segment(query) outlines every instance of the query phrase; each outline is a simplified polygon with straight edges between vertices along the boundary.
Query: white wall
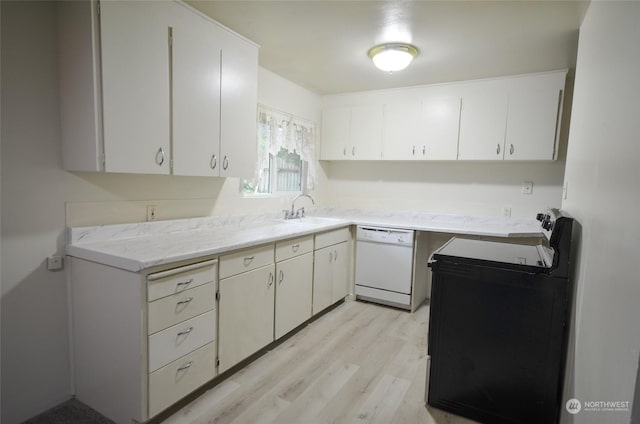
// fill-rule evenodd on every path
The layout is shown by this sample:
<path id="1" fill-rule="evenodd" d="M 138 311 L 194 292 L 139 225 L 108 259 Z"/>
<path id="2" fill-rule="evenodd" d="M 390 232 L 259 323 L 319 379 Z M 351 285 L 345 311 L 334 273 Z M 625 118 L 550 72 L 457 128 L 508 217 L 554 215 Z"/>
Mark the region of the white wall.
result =
<path id="1" fill-rule="evenodd" d="M 561 206 L 574 216 L 582 228 L 577 275 L 575 342 L 570 352 L 570 368 L 567 398 L 575 398 L 583 402 L 583 411 L 572 417 L 564 416 L 565 421 L 579 423 L 630 423 L 631 412 L 584 412 L 584 401 L 633 401 L 640 345 L 640 279 L 638 275 L 638 260 L 640 256 L 640 232 L 637 221 L 640 204 L 640 167 L 640 121 L 638 113 L 640 62 L 640 2 L 607 2 L 592 2 L 581 27 L 575 81 L 574 99 L 566 168 L 567 198 Z"/>
<path id="2" fill-rule="evenodd" d="M 1 270 L 2 407 L 1 420 L 4 424 L 20 422 L 69 398 L 71 391 L 69 356 L 68 305 L 65 272 L 46 271 L 46 256 L 64 253 L 65 210 L 69 210 L 68 218 L 76 223 L 91 224 L 145 220 L 147 201 L 164 205 L 159 212 L 160 218 L 201 215 L 278 211 L 290 204 L 291 198 L 245 199 L 239 194 L 239 180 L 233 179 L 85 173 L 70 173 L 61 169 L 61 151 L 59 134 L 55 2 L 15 2 L 1 1 L 2 151 L 1 178 L 2 228 L 1 251 L 3 266 Z M 261 69 L 259 76 L 259 98 L 261 102 L 311 120 L 319 119 L 320 97 Z"/>

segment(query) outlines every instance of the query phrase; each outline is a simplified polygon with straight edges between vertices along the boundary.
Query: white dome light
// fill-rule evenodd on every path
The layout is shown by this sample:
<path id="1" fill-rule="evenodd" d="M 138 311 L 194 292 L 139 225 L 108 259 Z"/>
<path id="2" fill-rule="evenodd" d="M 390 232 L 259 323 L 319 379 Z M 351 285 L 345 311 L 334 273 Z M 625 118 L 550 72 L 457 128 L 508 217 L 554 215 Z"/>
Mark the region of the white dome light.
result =
<path id="1" fill-rule="evenodd" d="M 368 54 L 378 69 L 390 73 L 401 70 L 407 67 L 413 59 L 418 54 L 418 50 L 414 46 L 407 44 L 391 43 L 393 44 L 384 44 L 376 46 L 370 49 Z"/>

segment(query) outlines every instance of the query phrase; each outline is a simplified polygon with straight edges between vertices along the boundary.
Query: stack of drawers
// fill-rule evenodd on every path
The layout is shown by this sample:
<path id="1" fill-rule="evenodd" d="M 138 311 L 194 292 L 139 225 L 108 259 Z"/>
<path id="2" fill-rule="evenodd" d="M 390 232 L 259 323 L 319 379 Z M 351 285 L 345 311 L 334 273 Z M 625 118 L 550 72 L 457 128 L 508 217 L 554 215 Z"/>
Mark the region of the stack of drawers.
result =
<path id="1" fill-rule="evenodd" d="M 147 280 L 148 322 L 148 358 L 149 416 L 155 415 L 195 389 L 216 376 L 216 313 L 215 309 L 217 261 L 212 260 L 148 275 Z"/>

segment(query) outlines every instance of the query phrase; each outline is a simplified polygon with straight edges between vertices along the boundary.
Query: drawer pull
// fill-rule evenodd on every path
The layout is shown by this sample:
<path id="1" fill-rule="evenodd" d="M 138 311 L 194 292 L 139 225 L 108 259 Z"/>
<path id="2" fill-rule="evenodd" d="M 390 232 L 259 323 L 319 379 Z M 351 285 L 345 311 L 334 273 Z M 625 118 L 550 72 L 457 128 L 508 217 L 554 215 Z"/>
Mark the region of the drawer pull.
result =
<path id="1" fill-rule="evenodd" d="M 189 361 L 189 362 L 177 369 L 177 372 L 183 371 L 191 367 L 193 362 L 194 361 Z"/>
<path id="2" fill-rule="evenodd" d="M 190 297 L 182 301 L 178 301 L 177 304 L 177 305 L 181 305 L 190 303 L 193 299 L 193 297 Z"/>
<path id="3" fill-rule="evenodd" d="M 178 337 L 181 336 L 190 334 L 193 330 L 193 328 L 192 326 L 187 329 L 178 333 L 177 334 Z"/>
<path id="4" fill-rule="evenodd" d="M 193 278 L 190 279 L 184 282 L 180 282 L 176 284 L 176 289 L 180 289 L 182 285 L 183 286 L 186 286 L 194 282 Z"/>
<path id="5" fill-rule="evenodd" d="M 299 244 L 296 244 L 292 246 L 292 250 L 293 252 L 297 252 L 298 251 L 300 246 Z"/>
<path id="6" fill-rule="evenodd" d="M 254 260 L 255 256 L 251 256 L 249 257 L 245 257 L 243 261 L 244 262 L 244 266 L 249 266 L 253 260 Z"/>

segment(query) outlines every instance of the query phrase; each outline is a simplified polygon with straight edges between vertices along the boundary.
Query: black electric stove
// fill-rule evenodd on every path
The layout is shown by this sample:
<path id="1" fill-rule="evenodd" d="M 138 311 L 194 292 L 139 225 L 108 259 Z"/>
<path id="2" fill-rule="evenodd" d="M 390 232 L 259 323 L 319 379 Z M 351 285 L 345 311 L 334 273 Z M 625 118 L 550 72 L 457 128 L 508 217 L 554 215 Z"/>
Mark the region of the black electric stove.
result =
<path id="1" fill-rule="evenodd" d="M 573 220 L 556 209 L 537 215 L 545 237 L 544 243 L 536 246 L 453 238 L 433 254 L 429 265 L 433 271 L 428 342 L 428 376 L 426 399 L 431 406 L 485 423 L 516 424 L 536 424 L 557 423 L 559 418 L 567 341 L 570 295 L 568 275 Z"/>

